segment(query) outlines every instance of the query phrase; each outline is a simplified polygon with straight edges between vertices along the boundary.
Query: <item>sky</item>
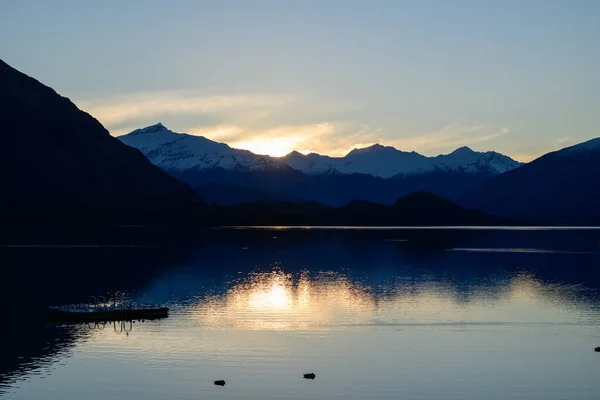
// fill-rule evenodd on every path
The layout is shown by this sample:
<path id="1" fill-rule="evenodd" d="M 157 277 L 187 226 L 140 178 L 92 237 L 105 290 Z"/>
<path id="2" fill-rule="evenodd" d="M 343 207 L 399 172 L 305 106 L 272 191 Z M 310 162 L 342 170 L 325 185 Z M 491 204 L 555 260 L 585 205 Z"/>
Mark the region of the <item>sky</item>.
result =
<path id="1" fill-rule="evenodd" d="M 293 150 L 341 156 L 353 148 L 378 143 L 428 155 L 444 154 L 464 145 L 480 151 L 494 150 L 526 162 L 544 153 L 600 136 L 600 1 L 425 0 L 419 1 L 286 0 L 272 1 L 131 0 L 69 1 L 0 0 L 0 59 L 49 86 L 98 119 L 115 137 L 160 121 L 171 130 L 199 135 L 264 154 L 281 155 Z"/>

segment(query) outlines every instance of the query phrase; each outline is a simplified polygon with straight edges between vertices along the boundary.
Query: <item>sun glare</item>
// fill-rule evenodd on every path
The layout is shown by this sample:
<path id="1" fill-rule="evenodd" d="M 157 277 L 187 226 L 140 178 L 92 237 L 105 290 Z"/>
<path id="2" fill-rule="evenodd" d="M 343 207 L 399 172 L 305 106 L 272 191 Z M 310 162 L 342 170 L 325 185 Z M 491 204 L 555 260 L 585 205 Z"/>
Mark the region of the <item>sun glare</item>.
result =
<path id="1" fill-rule="evenodd" d="M 273 280 L 270 284 L 270 286 L 262 287 L 250 293 L 248 301 L 249 306 L 251 307 L 263 309 L 265 308 L 270 309 L 287 309 L 291 307 L 291 294 L 289 288 L 286 288 L 282 280 Z"/>
<path id="2" fill-rule="evenodd" d="M 297 144 L 304 140 L 303 138 L 297 137 L 281 137 L 279 138 L 255 138 L 251 140 L 237 142 L 232 144 L 232 147 L 248 150 L 256 154 L 273 156 L 274 157 L 279 157 L 287 155 L 294 150 Z"/>

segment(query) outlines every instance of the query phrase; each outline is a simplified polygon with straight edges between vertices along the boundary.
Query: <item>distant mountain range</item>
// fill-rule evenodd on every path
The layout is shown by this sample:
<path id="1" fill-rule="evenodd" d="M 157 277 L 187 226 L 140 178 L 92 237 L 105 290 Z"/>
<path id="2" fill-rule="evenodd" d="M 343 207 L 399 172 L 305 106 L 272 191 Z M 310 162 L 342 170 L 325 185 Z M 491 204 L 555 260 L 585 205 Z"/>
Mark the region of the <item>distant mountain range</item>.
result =
<path id="1" fill-rule="evenodd" d="M 225 144 L 212 141 L 203 137 L 172 132 L 159 123 L 119 137 L 122 142 L 142 151 L 152 163 L 194 187 L 207 201 L 225 205 L 239 204 L 251 200 L 317 201 L 332 206 L 340 206 L 354 200 L 363 200 L 392 205 L 398 197 L 420 190 L 425 190 L 442 196 L 453 197 L 482 183 L 494 176 L 518 167 L 522 164 L 497 152 L 476 152 L 464 146 L 449 154 L 435 157 L 427 157 L 415 152 L 404 152 L 391 147 L 377 145 L 352 151 L 344 157 L 335 158 L 314 153 L 304 155 L 295 151 L 281 158 L 255 154 L 246 150 L 234 149 Z"/>
<path id="2" fill-rule="evenodd" d="M 355 150 L 340 158 L 294 152 L 280 158 L 258 155 L 201 137 L 171 132 L 160 124 L 138 130 L 116 139 L 96 120 L 50 88 L 16 70 L 0 60 L 0 108 L 2 112 L 0 131 L 3 155 L 0 159 L 0 223 L 23 226 L 27 223 L 92 225 L 96 224 L 211 225 L 319 224 L 350 225 L 496 225 L 520 223 L 525 220 L 563 224 L 600 225 L 600 138 L 547 154 L 524 165 L 496 152 L 475 152 L 465 147 L 446 155 L 427 157 L 378 145 Z"/>
<path id="3" fill-rule="evenodd" d="M 203 202 L 197 193 L 183 183 L 173 178 L 153 165 L 138 151 L 113 138 L 103 126 L 90 115 L 78 109 L 69 99 L 62 97 L 52 89 L 13 68 L 0 59 L 0 106 L 1 114 L 0 139 L 3 152 L 0 162 L 0 217 L 17 219 L 21 215 L 73 214 L 78 211 L 93 210 L 98 214 L 103 210 L 108 213 L 168 207 L 178 204 L 197 204 Z"/>
<path id="4" fill-rule="evenodd" d="M 366 148 L 354 149 L 343 157 L 336 158 L 312 153 L 305 155 L 295 151 L 279 159 L 293 168 L 308 174 L 338 173 L 351 174 L 364 174 L 385 179 L 401 176 L 417 175 L 435 171 L 456 172 L 464 172 L 475 174 L 484 172 L 494 175 L 508 171 L 522 164 L 504 155 L 494 152 L 476 152 L 467 147 L 462 147 L 449 154 L 435 157 L 427 157 L 415 152 L 403 152 L 392 147 L 376 144 Z"/>
<path id="5" fill-rule="evenodd" d="M 369 147 L 353 150 L 343 157 L 331 157 L 313 153 L 305 155 L 295 151 L 283 157 L 275 157 L 254 154 L 250 151 L 232 148 L 225 144 L 210 140 L 205 137 L 173 132 L 160 123 L 137 130 L 117 138 L 122 142 L 143 152 L 151 162 L 166 171 L 175 171 L 182 172 L 191 169 L 198 170 L 220 168 L 227 170 L 247 171 L 284 170 L 289 167 L 307 174 L 363 174 L 386 179 L 397 176 L 416 175 L 439 170 L 451 172 L 488 173 L 495 175 L 509 171 L 523 164 L 504 155 L 494 152 L 476 152 L 466 147 L 462 147 L 449 154 L 435 157 L 427 157 L 415 152 L 406 152 L 398 150 L 393 147 L 376 144 Z"/>
<path id="6" fill-rule="evenodd" d="M 547 154 L 527 164 L 523 164 L 496 152 L 476 152 L 466 147 L 462 147 L 449 154 L 431 157 L 380 145 L 354 150 L 344 157 L 330 157 L 313 153 L 305 155 L 295 151 L 281 158 L 258 155 L 201 137 L 172 132 L 162 125 L 158 124 L 118 137 L 121 141 L 142 151 L 152 163 L 196 189 L 208 201 L 223 205 L 232 205 L 251 202 L 315 202 L 334 207 L 341 207 L 356 201 L 393 205 L 397 199 L 410 193 L 424 191 L 452 199 L 465 207 L 504 217 L 562 224 L 600 224 L 600 138 Z"/>

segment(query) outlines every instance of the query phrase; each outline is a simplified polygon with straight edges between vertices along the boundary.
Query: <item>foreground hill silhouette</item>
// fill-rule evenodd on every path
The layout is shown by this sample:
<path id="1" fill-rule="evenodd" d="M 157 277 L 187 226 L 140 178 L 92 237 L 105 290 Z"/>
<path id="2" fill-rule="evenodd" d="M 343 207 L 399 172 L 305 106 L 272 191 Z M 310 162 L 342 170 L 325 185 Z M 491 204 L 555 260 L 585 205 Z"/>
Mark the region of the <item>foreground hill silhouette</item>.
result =
<path id="1" fill-rule="evenodd" d="M 104 212 L 111 213 L 118 209 L 122 213 L 175 206 L 179 204 L 196 204 L 202 201 L 191 188 L 171 177 L 153 165 L 137 150 L 127 146 L 111 136 L 107 130 L 93 117 L 77 108 L 72 102 L 36 80 L 18 71 L 0 59 L 0 108 L 2 112 L 2 123 L 0 132 L 3 151 L 0 160 L 0 216 L 12 219 L 43 215 L 69 215 Z"/>
<path id="2" fill-rule="evenodd" d="M 335 208 L 315 203 L 256 202 L 226 208 L 227 214 L 222 216 L 224 225 L 323 225 L 372 226 L 430 226 L 437 225 L 442 226 L 463 225 L 504 225 L 515 224 L 516 221 L 505 218 L 500 218 L 477 211 L 465 209 L 453 202 L 437 195 L 425 192 L 416 192 L 400 198 L 392 205 L 378 204 L 366 201 L 354 201 L 342 207 Z"/>
<path id="3" fill-rule="evenodd" d="M 523 166 L 493 178 L 478 188 L 462 196 L 459 203 L 464 206 L 480 209 L 493 214 L 516 218 L 540 219 L 559 224 L 577 224 L 588 225 L 600 223 L 600 137 L 580 144 L 547 154 Z"/>

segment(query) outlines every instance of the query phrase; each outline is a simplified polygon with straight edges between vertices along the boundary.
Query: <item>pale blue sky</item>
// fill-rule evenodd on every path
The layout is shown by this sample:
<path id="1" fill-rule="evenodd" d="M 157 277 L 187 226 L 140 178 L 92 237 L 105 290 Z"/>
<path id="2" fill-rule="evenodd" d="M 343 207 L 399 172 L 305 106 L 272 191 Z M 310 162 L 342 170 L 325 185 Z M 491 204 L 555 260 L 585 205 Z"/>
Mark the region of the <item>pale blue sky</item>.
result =
<path id="1" fill-rule="evenodd" d="M 0 59 L 49 85 L 95 116 L 115 135 L 160 121 L 175 131 L 197 133 L 238 146 L 277 154 L 293 148 L 337 155 L 354 146 L 377 142 L 434 156 L 466 144 L 477 150 L 498 150 L 523 161 L 568 144 L 600 136 L 600 1 L 224 1 L 58 1 L 0 0 Z"/>

